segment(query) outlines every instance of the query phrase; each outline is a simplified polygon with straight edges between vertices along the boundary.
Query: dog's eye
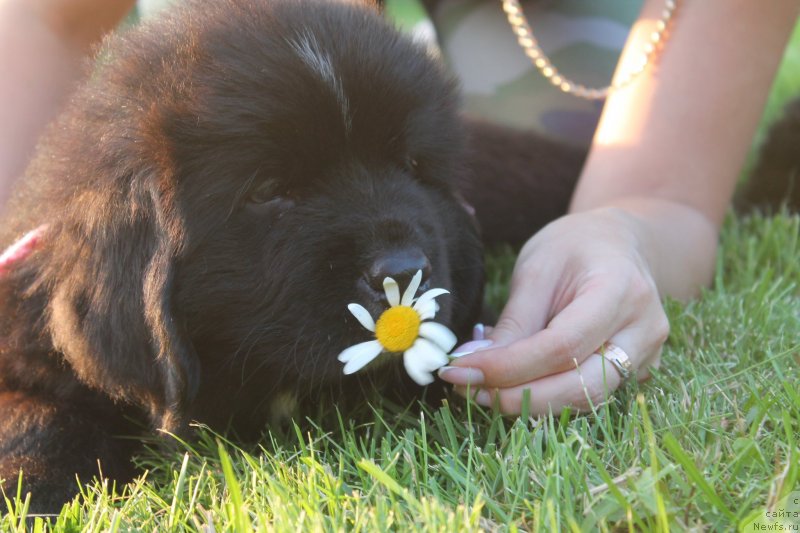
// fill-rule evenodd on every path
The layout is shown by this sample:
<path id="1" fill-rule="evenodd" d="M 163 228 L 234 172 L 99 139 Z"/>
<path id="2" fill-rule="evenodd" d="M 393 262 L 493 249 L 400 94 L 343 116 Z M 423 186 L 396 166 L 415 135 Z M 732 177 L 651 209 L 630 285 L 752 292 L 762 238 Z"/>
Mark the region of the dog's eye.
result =
<path id="1" fill-rule="evenodd" d="M 269 179 L 262 182 L 257 186 L 251 190 L 246 201 L 253 204 L 262 204 L 267 203 L 281 196 L 280 184 L 275 180 L 269 180 Z"/>
<path id="2" fill-rule="evenodd" d="M 260 216 L 265 215 L 273 216 L 282 214 L 290 209 L 296 204 L 291 192 L 286 189 L 276 180 L 266 180 L 252 189 L 247 195 L 246 206 L 248 211 Z"/>

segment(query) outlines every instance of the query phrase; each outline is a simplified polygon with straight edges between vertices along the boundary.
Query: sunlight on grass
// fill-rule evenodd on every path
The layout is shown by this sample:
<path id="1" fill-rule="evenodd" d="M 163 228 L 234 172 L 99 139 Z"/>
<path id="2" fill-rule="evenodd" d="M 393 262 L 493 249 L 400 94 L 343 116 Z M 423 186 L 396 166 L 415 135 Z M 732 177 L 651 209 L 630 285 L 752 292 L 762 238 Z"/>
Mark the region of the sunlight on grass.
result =
<path id="1" fill-rule="evenodd" d="M 365 531 L 384 530 L 469 531 L 506 527 L 537 531 L 604 529 L 656 530 L 699 528 L 726 530 L 758 519 L 798 485 L 800 449 L 796 435 L 800 426 L 800 369 L 800 217 L 784 214 L 773 217 L 729 218 L 725 226 L 716 283 L 700 299 L 685 305 L 666 303 L 673 327 L 661 368 L 647 384 L 632 384 L 590 415 L 531 418 L 505 418 L 454 397 L 440 407 L 395 406 L 376 398 L 373 405 L 346 416 L 331 408 L 320 416 L 272 431 L 260 446 L 243 449 L 202 427 L 197 442 L 180 444 L 173 453 L 148 452 L 138 460 L 147 473 L 131 486 L 90 485 L 56 520 L 26 517 L 24 495 L 7 495 L 0 530 L 107 531 L 293 531 L 300 530 Z M 490 288 L 500 299 L 514 256 L 507 250 L 490 256 Z"/>

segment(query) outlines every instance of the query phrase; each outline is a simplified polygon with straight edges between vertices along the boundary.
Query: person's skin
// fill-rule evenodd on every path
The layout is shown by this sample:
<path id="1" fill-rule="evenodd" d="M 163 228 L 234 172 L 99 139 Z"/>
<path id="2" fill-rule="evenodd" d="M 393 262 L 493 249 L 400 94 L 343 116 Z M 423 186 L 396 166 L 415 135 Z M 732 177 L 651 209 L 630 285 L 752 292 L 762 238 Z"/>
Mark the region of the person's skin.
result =
<path id="1" fill-rule="evenodd" d="M 134 4 L 134 0 L 0 0 L 0 63 L 2 70 L 0 77 L 0 215 L 4 209 L 13 183 L 23 173 L 38 138 L 46 124 L 55 117 L 83 71 L 82 65 L 92 46 L 98 42 L 107 31 L 117 25 Z"/>
<path id="2" fill-rule="evenodd" d="M 583 410 L 601 401 L 621 384 L 620 374 L 596 352 L 608 340 L 626 351 L 640 380 L 648 377 L 648 367 L 657 366 L 670 328 L 659 298 L 669 296 L 686 301 L 712 280 L 719 230 L 783 51 L 800 10 L 798 0 L 755 2 L 748 0 L 680 1 L 672 29 L 656 67 L 648 69 L 631 84 L 609 96 L 568 214 L 542 229 L 523 246 L 512 276 L 510 298 L 489 338 L 494 344 L 456 360 L 439 374 L 465 395 L 467 382 L 478 404 L 499 406 L 504 413 L 520 413 L 526 388 L 532 414 L 558 413 L 567 405 Z M 646 0 L 640 20 L 627 43 L 617 75 L 642 50 L 664 5 L 662 0 Z"/>

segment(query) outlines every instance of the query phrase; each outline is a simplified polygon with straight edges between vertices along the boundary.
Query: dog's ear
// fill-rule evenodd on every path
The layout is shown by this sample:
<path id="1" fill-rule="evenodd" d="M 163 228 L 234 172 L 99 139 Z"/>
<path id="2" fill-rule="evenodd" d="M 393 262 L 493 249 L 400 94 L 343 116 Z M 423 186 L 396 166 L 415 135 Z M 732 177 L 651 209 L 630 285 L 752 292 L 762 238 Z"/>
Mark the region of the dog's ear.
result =
<path id="1" fill-rule="evenodd" d="M 100 192 L 92 201 L 74 202 L 75 210 L 52 227 L 44 280 L 51 292 L 48 316 L 53 343 L 84 383 L 118 400 L 139 405 L 147 410 L 156 426 L 170 432 L 179 432 L 184 428 L 186 408 L 196 393 L 199 382 L 199 363 L 173 303 L 177 266 L 184 246 L 185 224 L 173 190 L 154 179 L 143 179 L 140 184 L 134 183 L 125 191 Z"/>

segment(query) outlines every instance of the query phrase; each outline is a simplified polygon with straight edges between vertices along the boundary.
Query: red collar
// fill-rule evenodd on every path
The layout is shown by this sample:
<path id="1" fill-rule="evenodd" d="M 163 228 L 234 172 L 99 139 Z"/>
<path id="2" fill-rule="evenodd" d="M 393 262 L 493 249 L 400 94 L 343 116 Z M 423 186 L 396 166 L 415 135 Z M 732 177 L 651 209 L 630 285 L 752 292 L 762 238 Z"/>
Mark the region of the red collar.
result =
<path id="1" fill-rule="evenodd" d="M 6 249 L 0 256 L 0 276 L 4 276 L 19 262 L 23 260 L 31 254 L 37 247 L 43 235 L 47 228 L 47 224 L 30 231 Z"/>

